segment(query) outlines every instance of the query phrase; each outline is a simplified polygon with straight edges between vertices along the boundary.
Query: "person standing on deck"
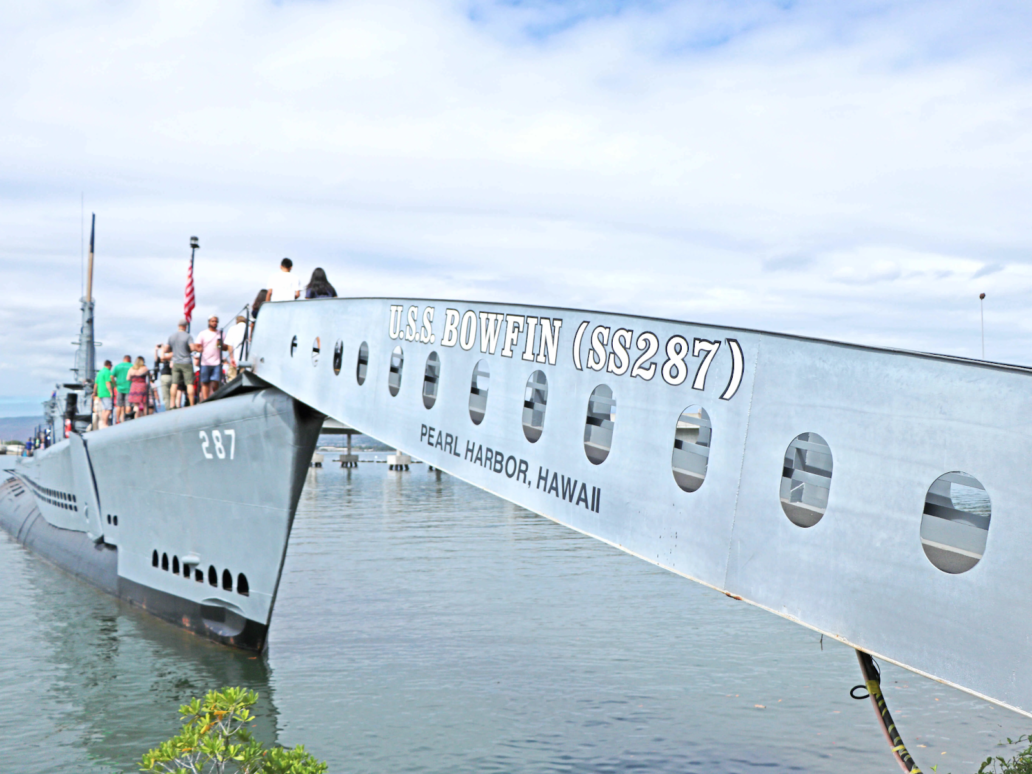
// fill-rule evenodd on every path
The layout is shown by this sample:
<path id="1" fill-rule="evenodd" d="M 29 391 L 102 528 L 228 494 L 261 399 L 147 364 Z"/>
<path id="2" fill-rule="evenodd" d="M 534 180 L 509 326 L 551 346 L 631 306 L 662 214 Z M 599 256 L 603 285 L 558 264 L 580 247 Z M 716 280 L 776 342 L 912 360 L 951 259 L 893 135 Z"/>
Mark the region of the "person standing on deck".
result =
<path id="1" fill-rule="evenodd" d="M 295 275 L 291 274 L 293 264 L 290 258 L 283 258 L 280 267 L 280 271 L 274 273 L 270 280 L 266 301 L 281 301 L 298 299 L 301 293 L 301 286 Z"/>
<path id="2" fill-rule="evenodd" d="M 179 408 L 179 390 L 186 390 L 190 406 L 195 404 L 194 383 L 194 374 L 192 353 L 200 350 L 200 346 L 194 343 L 192 336 L 186 332 L 188 322 L 184 319 L 179 322 L 178 330 L 169 337 L 168 344 L 171 354 L 172 370 L 171 391 L 169 409 Z"/>
<path id="3" fill-rule="evenodd" d="M 219 317 L 213 316 L 208 319 L 208 329 L 199 334 L 196 340 L 201 352 L 200 363 L 200 379 L 201 401 L 205 400 L 218 389 L 222 377 L 221 370 L 222 359 L 221 352 L 229 351 L 230 347 L 223 341 L 222 334 L 218 330 Z"/>
<path id="4" fill-rule="evenodd" d="M 134 419 L 148 415 L 148 399 L 150 388 L 150 371 L 143 357 L 139 356 L 128 373 L 131 385 L 129 396 L 129 402 L 134 408 Z"/>
<path id="5" fill-rule="evenodd" d="M 111 369 L 112 364 L 110 360 L 106 360 L 103 367 L 97 374 L 94 387 L 94 396 L 101 400 L 101 408 L 98 429 L 109 427 L 113 403 L 113 377 Z"/>
<path id="6" fill-rule="evenodd" d="M 230 364 L 227 370 L 227 379 L 232 379 L 236 377 L 238 366 L 238 360 L 244 359 L 244 347 L 243 345 L 247 330 L 246 318 L 239 314 L 235 319 L 234 325 L 225 332 L 224 341 L 228 345 L 230 354 Z"/>
<path id="7" fill-rule="evenodd" d="M 167 410 L 170 405 L 171 375 L 171 351 L 167 344 L 160 343 L 155 346 L 155 375 L 154 379 L 155 405 L 155 412 L 160 406 L 161 410 Z"/>
<path id="8" fill-rule="evenodd" d="M 116 419 L 116 423 L 121 423 L 125 420 L 126 410 L 128 403 L 128 398 L 131 388 L 131 384 L 128 373 L 132 366 L 132 359 L 130 355 L 125 355 L 122 362 L 116 365 L 112 370 L 116 383 L 115 409 Z"/>
<path id="9" fill-rule="evenodd" d="M 310 281 L 305 289 L 305 298 L 309 299 L 337 297 L 337 294 L 333 286 L 328 281 L 325 271 L 321 268 L 316 268 L 313 272 Z"/>

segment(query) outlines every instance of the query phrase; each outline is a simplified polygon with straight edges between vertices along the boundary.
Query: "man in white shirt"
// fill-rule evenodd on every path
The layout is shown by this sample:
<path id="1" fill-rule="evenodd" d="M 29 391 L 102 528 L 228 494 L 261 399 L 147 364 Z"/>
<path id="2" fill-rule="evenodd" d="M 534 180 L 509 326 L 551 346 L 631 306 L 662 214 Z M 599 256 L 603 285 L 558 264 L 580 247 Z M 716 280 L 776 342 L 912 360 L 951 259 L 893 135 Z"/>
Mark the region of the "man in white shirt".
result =
<path id="1" fill-rule="evenodd" d="M 296 300 L 300 295 L 301 288 L 300 283 L 295 276 L 291 274 L 292 262 L 290 258 L 284 258 L 281 262 L 280 271 L 274 273 L 270 280 L 268 291 L 267 301 L 273 301 Z"/>
<path id="2" fill-rule="evenodd" d="M 247 327 L 245 316 L 237 316 L 235 319 L 235 324 L 226 331 L 224 338 L 225 343 L 229 347 L 230 357 L 230 365 L 227 374 L 228 379 L 236 378 L 237 373 L 238 363 L 238 359 L 243 359 L 244 353 L 244 349 L 243 344 Z"/>

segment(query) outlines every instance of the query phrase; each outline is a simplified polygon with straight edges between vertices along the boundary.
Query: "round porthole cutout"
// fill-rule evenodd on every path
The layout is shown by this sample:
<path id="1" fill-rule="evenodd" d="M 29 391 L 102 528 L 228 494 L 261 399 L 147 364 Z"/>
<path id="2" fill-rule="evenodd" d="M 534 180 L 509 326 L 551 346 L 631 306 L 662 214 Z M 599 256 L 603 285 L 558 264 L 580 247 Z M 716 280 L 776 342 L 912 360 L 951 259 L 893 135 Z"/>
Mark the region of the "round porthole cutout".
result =
<path id="1" fill-rule="evenodd" d="M 400 390 L 404 359 L 403 348 L 399 345 L 392 351 L 389 368 L 388 382 L 388 386 L 391 396 L 397 396 Z"/>
<path id="2" fill-rule="evenodd" d="M 991 518 L 991 499 L 980 481 L 965 472 L 953 471 L 942 475 L 933 482 L 926 495 L 920 530 L 920 537 L 923 550 L 930 562 L 941 571 L 952 574 L 964 573 L 974 567 L 981 559 L 985 550 Z"/>
<path id="3" fill-rule="evenodd" d="M 469 400 L 469 412 L 472 422 L 476 425 L 480 425 L 485 416 L 489 389 L 490 375 L 489 365 L 486 360 L 481 359 L 476 364 L 472 373 Z"/>
<path id="4" fill-rule="evenodd" d="M 441 363 L 440 358 L 437 352 L 433 350 L 428 357 L 426 362 L 422 394 L 422 399 L 426 409 L 431 409 L 437 400 Z"/>
<path id="5" fill-rule="evenodd" d="M 611 450 L 613 433 L 615 425 L 616 402 L 611 388 L 604 384 L 596 386 L 589 397 L 585 421 L 583 443 L 587 458 L 593 464 L 598 465 L 606 460 Z"/>
<path id="6" fill-rule="evenodd" d="M 359 386 L 363 385 L 366 380 L 369 360 L 369 348 L 367 342 L 362 342 L 359 348 L 358 352 L 356 370 L 356 379 Z"/>
<path id="7" fill-rule="evenodd" d="M 709 417 L 706 411 L 699 405 L 692 405 L 685 409 L 680 415 L 676 423 L 671 462 L 673 476 L 680 489 L 687 492 L 696 492 L 702 485 L 706 476 L 711 443 L 712 429 Z"/>
<path id="8" fill-rule="evenodd" d="M 522 425 L 525 436 L 529 442 L 534 443 L 542 436 L 547 405 L 548 387 L 547 378 L 543 371 L 537 370 L 530 375 L 526 385 L 522 416 Z"/>
<path id="9" fill-rule="evenodd" d="M 815 432 L 804 432 L 797 436 L 789 445 L 785 452 L 780 490 L 781 507 L 791 522 L 799 527 L 808 528 L 818 523 L 827 510 L 833 469 L 832 451 L 826 441 Z"/>
<path id="10" fill-rule="evenodd" d="M 332 365 L 334 374 L 338 376 L 342 368 L 343 352 L 343 342 L 339 339 L 335 344 L 334 348 Z"/>

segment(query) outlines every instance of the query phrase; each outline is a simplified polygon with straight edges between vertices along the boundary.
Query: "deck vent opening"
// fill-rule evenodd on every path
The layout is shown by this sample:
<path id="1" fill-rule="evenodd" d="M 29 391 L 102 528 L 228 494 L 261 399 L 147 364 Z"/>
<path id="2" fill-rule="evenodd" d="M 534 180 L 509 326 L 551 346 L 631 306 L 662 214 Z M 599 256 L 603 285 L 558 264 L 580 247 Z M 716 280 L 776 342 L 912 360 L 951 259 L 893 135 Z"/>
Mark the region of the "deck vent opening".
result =
<path id="1" fill-rule="evenodd" d="M 161 562 L 161 569 L 167 571 L 169 568 L 169 563 L 167 554 L 163 552 Z"/>
<path id="2" fill-rule="evenodd" d="M 216 587 L 218 586 L 218 575 L 217 571 L 213 566 L 209 566 L 208 573 L 208 579 L 209 585 Z"/>
<path id="3" fill-rule="evenodd" d="M 587 458 L 593 464 L 598 465 L 605 461 L 611 451 L 616 409 L 616 402 L 611 388 L 604 384 L 596 386 L 589 397 L 584 430 L 584 447 Z"/>
<path id="4" fill-rule="evenodd" d="M 199 569 L 194 569 L 194 577 L 195 581 L 199 583 L 203 583 L 204 579 L 204 575 L 203 571 Z"/>
<path id="5" fill-rule="evenodd" d="M 321 351 L 321 339 L 317 336 L 314 340 L 312 348 L 311 358 L 313 367 L 317 366 L 319 358 Z"/>
<path id="6" fill-rule="evenodd" d="M 237 581 L 237 591 L 240 595 L 249 596 L 249 585 L 246 577 L 243 573 L 239 573 Z"/>
<path id="7" fill-rule="evenodd" d="M 152 567 L 158 567 L 159 562 L 158 558 L 158 554 L 156 550 L 152 552 Z"/>
<path id="8" fill-rule="evenodd" d="M 232 575 L 228 569 L 224 569 L 222 576 L 222 588 L 227 591 L 232 591 L 233 587 L 233 579 Z"/>
<path id="9" fill-rule="evenodd" d="M 113 525 L 117 527 L 118 525 L 118 518 L 116 514 L 114 517 L 113 515 Z"/>
<path id="10" fill-rule="evenodd" d="M 818 523 L 827 509 L 833 470 L 832 452 L 826 441 L 818 433 L 806 432 L 797 436 L 789 445 L 785 453 L 780 490 L 781 506 L 791 522 L 801 527 L 808 528 Z"/>
<path id="11" fill-rule="evenodd" d="M 178 558 L 179 557 L 173 556 L 172 565 L 172 572 L 177 575 L 179 574 L 180 570 L 180 566 Z"/>
<path id="12" fill-rule="evenodd" d="M 111 524 L 111 515 L 109 514 L 107 514 L 106 519 L 107 523 L 110 524 Z"/>
<path id="13" fill-rule="evenodd" d="M 963 573 L 975 566 L 984 554 L 991 517 L 991 500 L 983 485 L 975 478 L 964 472 L 955 471 L 944 474 L 934 481 L 927 492 L 920 530 L 922 548 L 933 565 L 944 572 L 952 574 Z"/>
<path id="14" fill-rule="evenodd" d="M 388 386 L 391 396 L 397 396 L 400 390 L 404 359 L 403 351 L 400 345 L 395 347 L 391 354 L 388 379 Z"/>
<path id="15" fill-rule="evenodd" d="M 673 476 L 678 486 L 685 492 L 696 492 L 702 485 L 706 476 L 712 436 L 712 427 L 707 413 L 700 405 L 691 405 L 683 411 L 676 422 L 671 463 Z"/>
<path id="16" fill-rule="evenodd" d="M 297 348 L 298 344 L 297 335 L 293 335 L 290 347 L 290 356 L 293 357 Z"/>
<path id="17" fill-rule="evenodd" d="M 436 401 L 438 393 L 438 386 L 440 374 L 441 362 L 438 353 L 435 351 L 430 353 L 426 362 L 422 394 L 423 403 L 426 409 L 431 409 L 434 405 Z"/>
<path id="18" fill-rule="evenodd" d="M 363 342 L 359 347 L 356 370 L 356 379 L 359 386 L 363 385 L 366 380 L 369 357 L 369 348 L 367 342 Z"/>
<path id="19" fill-rule="evenodd" d="M 332 365 L 334 374 L 338 376 L 342 368 L 343 354 L 343 342 L 339 339 L 335 344 L 334 348 Z"/>
<path id="20" fill-rule="evenodd" d="M 522 416 L 522 425 L 525 436 L 529 442 L 534 443 L 542 436 L 547 402 L 548 388 L 547 379 L 543 371 L 537 370 L 530 375 L 526 385 Z"/>
<path id="21" fill-rule="evenodd" d="M 182 574 L 184 578 L 189 579 L 191 576 L 191 572 L 190 567 L 185 560 L 182 564 Z"/>
<path id="22" fill-rule="evenodd" d="M 489 366 L 486 360 L 482 359 L 476 363 L 472 373 L 469 403 L 469 412 L 471 419 L 475 425 L 481 424 L 486 413 L 490 376 Z"/>

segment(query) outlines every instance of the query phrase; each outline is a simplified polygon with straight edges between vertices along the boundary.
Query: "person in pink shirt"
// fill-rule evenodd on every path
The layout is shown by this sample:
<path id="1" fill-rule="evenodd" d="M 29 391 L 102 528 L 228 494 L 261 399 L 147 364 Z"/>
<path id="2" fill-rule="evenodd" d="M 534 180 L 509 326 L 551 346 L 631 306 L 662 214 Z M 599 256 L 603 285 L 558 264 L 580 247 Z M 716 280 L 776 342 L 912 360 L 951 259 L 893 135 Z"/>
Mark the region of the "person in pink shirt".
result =
<path id="1" fill-rule="evenodd" d="M 218 316 L 212 316 L 208 321 L 208 329 L 200 333 L 196 339 L 196 343 L 200 348 L 200 377 L 201 401 L 205 400 L 218 389 L 221 379 L 221 352 L 230 350 L 229 346 L 223 341 L 222 333 L 218 331 Z"/>

